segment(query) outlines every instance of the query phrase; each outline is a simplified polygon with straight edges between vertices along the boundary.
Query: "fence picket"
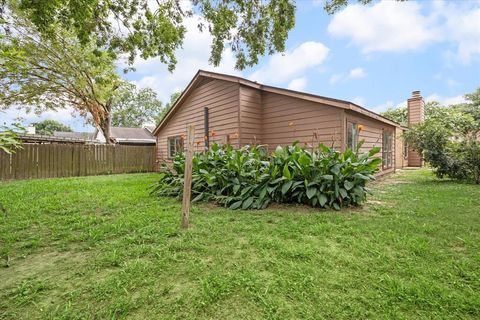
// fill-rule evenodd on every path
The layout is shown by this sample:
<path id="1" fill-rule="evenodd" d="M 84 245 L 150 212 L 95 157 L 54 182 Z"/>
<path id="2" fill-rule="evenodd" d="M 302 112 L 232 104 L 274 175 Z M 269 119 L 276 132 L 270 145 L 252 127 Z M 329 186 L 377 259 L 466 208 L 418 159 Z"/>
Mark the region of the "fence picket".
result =
<path id="1" fill-rule="evenodd" d="M 22 149 L 17 150 L 15 154 L 10 155 L 3 151 L 0 151 L 0 180 L 46 178 L 80 176 L 121 173 L 144 172 L 154 171 L 155 165 L 155 146 L 97 145 L 73 145 L 51 144 L 25 144 Z"/>

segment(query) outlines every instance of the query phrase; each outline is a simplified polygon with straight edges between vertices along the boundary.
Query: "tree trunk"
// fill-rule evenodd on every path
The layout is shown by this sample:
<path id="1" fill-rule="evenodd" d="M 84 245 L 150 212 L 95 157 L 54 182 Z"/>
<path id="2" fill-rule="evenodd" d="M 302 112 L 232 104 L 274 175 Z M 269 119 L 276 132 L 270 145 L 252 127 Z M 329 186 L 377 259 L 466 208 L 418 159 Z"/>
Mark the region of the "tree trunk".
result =
<path id="1" fill-rule="evenodd" d="M 114 142 L 112 138 L 111 137 L 110 131 L 111 127 L 111 119 L 110 112 L 105 118 L 99 125 L 99 128 L 102 132 L 105 138 L 105 143 L 108 144 L 114 144 Z"/>

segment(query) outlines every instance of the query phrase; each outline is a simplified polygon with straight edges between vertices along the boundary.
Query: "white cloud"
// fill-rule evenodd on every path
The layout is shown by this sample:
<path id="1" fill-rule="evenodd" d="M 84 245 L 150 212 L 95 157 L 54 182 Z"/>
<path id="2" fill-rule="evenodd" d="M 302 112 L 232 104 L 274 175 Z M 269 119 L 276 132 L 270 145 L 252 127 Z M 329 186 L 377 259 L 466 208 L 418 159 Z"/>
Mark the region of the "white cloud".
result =
<path id="1" fill-rule="evenodd" d="M 348 78 L 353 79 L 357 79 L 366 77 L 367 74 L 366 73 L 363 69 L 364 68 L 355 68 L 349 71 Z"/>
<path id="2" fill-rule="evenodd" d="M 304 77 L 300 78 L 297 78 L 292 80 L 288 85 L 288 89 L 299 91 L 304 91 L 307 84 L 307 79 Z"/>
<path id="3" fill-rule="evenodd" d="M 476 56 L 480 55 L 480 7 L 478 2 L 460 2 L 446 3 L 442 1 L 430 2 L 410 2 L 382 1 L 372 5 L 366 6 L 359 4 L 351 5 L 336 14 L 328 26 L 329 33 L 335 36 L 350 39 L 351 43 L 360 47 L 363 53 L 378 52 L 399 52 L 416 51 L 436 42 L 452 43 L 455 52 L 449 52 L 446 56 L 453 56 L 458 60 L 464 63 L 469 63 Z M 429 6 L 428 14 L 424 9 Z"/>
<path id="4" fill-rule="evenodd" d="M 440 102 L 441 105 L 447 106 L 455 104 L 458 104 L 466 102 L 466 101 L 463 95 L 454 96 L 448 97 L 444 96 L 434 93 L 424 98 L 425 102 L 436 101 Z"/>
<path id="5" fill-rule="evenodd" d="M 357 67 L 358 68 L 351 69 L 346 75 L 341 73 L 333 74 L 330 78 L 329 80 L 330 84 L 334 84 L 341 81 L 345 81 L 351 79 L 360 79 L 366 77 L 367 75 L 363 68 Z"/>
<path id="6" fill-rule="evenodd" d="M 46 111 L 39 114 L 32 112 L 27 113 L 24 108 L 10 108 L 0 112 L 0 124 L 10 125 L 15 122 L 20 122 L 25 125 L 46 120 L 55 120 L 61 123 L 69 126 L 78 131 L 94 131 L 93 127 L 85 123 L 85 118 L 78 115 L 73 108 L 69 108 L 59 109 L 55 111 L 51 110 Z"/>
<path id="7" fill-rule="evenodd" d="M 463 95 L 453 96 L 449 97 L 437 94 L 438 93 L 434 93 L 424 97 L 424 101 L 427 102 L 435 101 L 439 102 L 443 106 L 450 106 L 450 105 L 462 103 L 466 101 Z M 394 103 L 393 101 L 387 101 L 387 102 L 370 109 L 376 112 L 381 112 L 385 111 L 390 108 L 398 108 L 407 107 L 407 99 L 398 103 Z"/>
<path id="8" fill-rule="evenodd" d="M 321 65 L 325 60 L 330 50 L 326 46 L 319 42 L 308 41 L 302 44 L 290 52 L 282 53 L 278 53 L 271 56 L 266 64 L 262 66 L 250 75 L 249 79 L 263 83 L 270 83 L 275 84 L 282 83 L 293 80 L 309 69 Z"/>
<path id="9" fill-rule="evenodd" d="M 365 104 L 365 98 L 360 96 L 357 96 L 353 98 L 352 97 L 351 102 L 360 106 L 366 105 Z"/>
<path id="10" fill-rule="evenodd" d="M 397 108 L 405 107 L 407 106 L 407 102 L 406 100 L 401 102 L 397 104 L 396 105 L 393 101 L 389 100 L 382 104 L 375 107 L 372 107 L 371 110 L 378 113 L 381 112 L 385 111 L 388 109 L 392 108 L 396 109 Z"/>
<path id="11" fill-rule="evenodd" d="M 365 6 L 360 4 L 350 5 L 335 15 L 328 27 L 329 33 L 335 36 L 350 38 L 353 43 L 361 47 L 363 52 L 367 53 L 375 51 L 388 51 L 399 52 L 412 50 L 416 50 L 428 43 L 434 41 L 438 38 L 438 30 L 432 26 L 434 20 L 425 16 L 420 12 L 421 7 L 418 3 L 412 2 L 397 2 L 383 1 L 371 6 Z"/>
<path id="12" fill-rule="evenodd" d="M 453 43 L 456 48 L 454 55 L 460 62 L 467 64 L 476 56 L 480 56 L 480 6 L 478 1 L 476 3 L 476 7 L 464 6 L 461 7 L 454 3 L 435 2 L 435 12 L 440 18 L 443 23 L 443 30 L 444 40 Z M 475 2 L 473 2 L 469 4 L 475 4 Z"/>

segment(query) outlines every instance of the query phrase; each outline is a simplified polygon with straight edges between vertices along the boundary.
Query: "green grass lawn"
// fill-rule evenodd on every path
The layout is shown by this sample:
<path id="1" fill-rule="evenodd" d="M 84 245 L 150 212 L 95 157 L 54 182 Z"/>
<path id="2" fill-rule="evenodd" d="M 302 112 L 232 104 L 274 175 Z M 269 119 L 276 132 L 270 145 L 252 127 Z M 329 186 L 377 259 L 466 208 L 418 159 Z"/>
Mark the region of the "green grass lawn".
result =
<path id="1" fill-rule="evenodd" d="M 6 215 L 0 213 L 0 319 L 96 319 L 113 318 L 148 319 L 331 319 L 383 318 L 387 319 L 480 318 L 480 186 L 436 180 L 428 170 L 402 172 L 382 179 L 374 184 L 375 194 L 363 208 L 335 212 L 295 206 L 276 207 L 261 211 L 233 211 L 209 205 L 194 205 L 191 214 L 192 228 L 186 231 L 179 228 L 181 203 L 174 199 L 162 199 L 150 196 L 147 189 L 156 179 L 156 174 L 140 174 L 41 180 L 0 183 L 0 201 L 9 210 Z"/>

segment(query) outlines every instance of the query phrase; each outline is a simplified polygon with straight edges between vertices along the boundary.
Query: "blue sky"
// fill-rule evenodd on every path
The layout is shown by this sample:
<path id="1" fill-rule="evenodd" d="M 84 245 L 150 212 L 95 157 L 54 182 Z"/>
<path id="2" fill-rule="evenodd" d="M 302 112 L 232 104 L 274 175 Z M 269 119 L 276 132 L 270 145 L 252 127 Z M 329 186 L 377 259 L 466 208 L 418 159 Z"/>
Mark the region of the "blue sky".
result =
<path id="1" fill-rule="evenodd" d="M 222 64 L 217 68 L 208 65 L 210 36 L 195 29 L 199 18 L 195 16 L 185 21 L 188 30 L 182 50 L 178 51 L 178 66 L 172 74 L 156 59 L 138 60 L 135 65 L 137 71 L 122 76 L 141 87 L 149 87 L 155 90 L 161 100 L 166 102 L 172 92 L 184 88 L 199 68 L 237 75 L 263 83 L 351 101 L 378 112 L 404 103 L 413 90 L 420 90 L 426 100 L 437 100 L 445 104 L 462 102 L 463 95 L 480 87 L 480 1 L 410 1 L 406 2 L 378 1 L 368 6 L 350 5 L 333 16 L 327 15 L 323 9 L 323 1 L 301 1 L 297 2 L 296 27 L 290 32 L 286 53 L 263 57 L 257 66 L 242 71 L 234 70 L 234 57 L 228 49 L 224 52 Z M 24 118 L 24 123 L 46 119 L 54 119 L 70 125 L 77 131 L 92 131 L 92 127 L 84 125 L 84 120 L 79 117 L 72 117 L 70 109 L 49 112 L 39 117 L 16 110 L 0 113 L 0 123 L 11 122 L 13 118 L 20 116 Z"/>

